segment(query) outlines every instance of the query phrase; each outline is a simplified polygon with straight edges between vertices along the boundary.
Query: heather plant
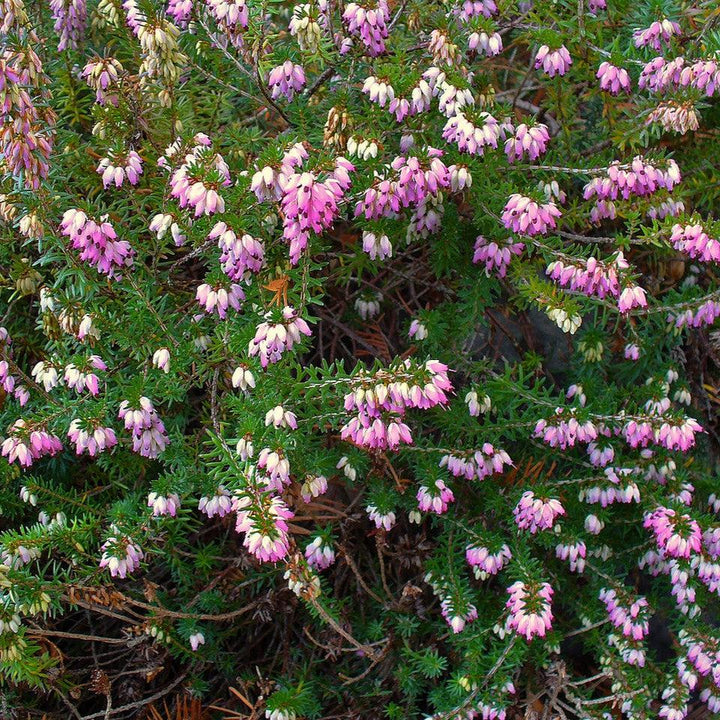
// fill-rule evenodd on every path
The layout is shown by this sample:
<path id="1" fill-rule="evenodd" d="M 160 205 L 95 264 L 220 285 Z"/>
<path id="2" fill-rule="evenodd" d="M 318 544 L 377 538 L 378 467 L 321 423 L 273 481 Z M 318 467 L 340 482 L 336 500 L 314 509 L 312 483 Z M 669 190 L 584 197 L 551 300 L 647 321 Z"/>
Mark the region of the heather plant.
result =
<path id="1" fill-rule="evenodd" d="M 712 214 L 720 199 L 720 16 L 715 2 L 675 0 L 370 0 L 366 2 L 243 0 L 50 0 L 0 0 L 0 712 L 3 717 L 158 718 L 162 708 L 191 717 L 503 719 L 517 717 L 683 719 L 699 704 L 708 714 L 720 713 L 720 494 L 716 480 L 720 355 L 720 224 Z"/>

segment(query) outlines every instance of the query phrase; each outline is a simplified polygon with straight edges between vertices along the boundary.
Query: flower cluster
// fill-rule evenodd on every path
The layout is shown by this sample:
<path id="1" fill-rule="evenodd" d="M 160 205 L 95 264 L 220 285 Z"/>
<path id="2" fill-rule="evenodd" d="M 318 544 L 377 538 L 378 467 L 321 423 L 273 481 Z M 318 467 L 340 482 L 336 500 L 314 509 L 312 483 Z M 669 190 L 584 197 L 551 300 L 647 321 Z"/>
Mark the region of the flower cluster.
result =
<path id="1" fill-rule="evenodd" d="M 551 230 L 556 228 L 556 220 L 562 216 L 561 212 L 553 202 L 548 202 L 540 204 L 531 198 L 517 193 L 510 196 L 506 204 L 501 218 L 504 226 L 516 233 L 529 236 L 544 234 Z"/>
<path id="2" fill-rule="evenodd" d="M 548 583 L 543 583 L 539 585 L 527 584 L 521 581 L 517 581 L 508 588 L 509 598 L 506 605 L 509 611 L 507 622 L 507 628 L 523 636 L 529 641 L 536 637 L 544 637 L 551 628 L 553 617 L 551 606 L 554 591 Z"/>
<path id="3" fill-rule="evenodd" d="M 88 217 L 82 210 L 70 209 L 65 212 L 60 226 L 62 234 L 69 238 L 73 248 L 80 251 L 80 259 L 94 266 L 97 271 L 110 277 L 120 279 L 120 273 L 123 268 L 132 266 L 134 253 L 128 242 L 124 240 L 118 240 L 115 230 L 105 217 L 97 221 Z"/>
<path id="4" fill-rule="evenodd" d="M 294 308 L 287 306 L 282 309 L 280 322 L 267 322 L 272 319 L 272 314 L 266 315 L 265 321 L 258 325 L 254 338 L 250 341 L 248 352 L 250 356 L 259 356 L 262 367 L 267 368 L 269 364 L 277 363 L 285 352 L 291 350 L 293 346 L 301 341 L 303 335 L 310 336 L 311 332 L 305 320 L 298 315 Z"/>
<path id="5" fill-rule="evenodd" d="M 124 421 L 125 430 L 130 430 L 133 436 L 133 451 L 145 457 L 156 458 L 162 453 L 169 442 L 164 425 L 154 408 L 152 402 L 146 397 L 140 397 L 138 403 L 139 407 L 133 409 L 128 400 L 121 402 L 118 417 Z"/>

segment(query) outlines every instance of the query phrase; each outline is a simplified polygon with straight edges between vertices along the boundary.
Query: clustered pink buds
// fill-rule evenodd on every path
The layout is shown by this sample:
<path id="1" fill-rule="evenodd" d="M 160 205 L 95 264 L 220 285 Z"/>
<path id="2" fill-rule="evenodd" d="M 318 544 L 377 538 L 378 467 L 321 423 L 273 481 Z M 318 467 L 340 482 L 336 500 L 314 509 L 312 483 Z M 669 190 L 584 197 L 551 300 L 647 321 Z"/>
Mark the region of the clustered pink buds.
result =
<path id="1" fill-rule="evenodd" d="M 667 322 L 674 323 L 676 328 L 681 328 L 685 326 L 700 327 L 703 325 L 712 325 L 720 315 L 720 302 L 714 299 L 710 299 L 701 303 L 694 311 L 689 308 L 676 314 L 670 313 L 667 318 Z"/>
<path id="2" fill-rule="evenodd" d="M 509 199 L 502 214 L 502 222 L 506 228 L 516 233 L 531 236 L 542 234 L 546 234 L 548 230 L 556 228 L 556 219 L 561 217 L 562 213 L 553 202 L 547 202 L 543 204 L 539 204 L 531 198 L 518 194 L 512 194 Z"/>
<path id="3" fill-rule="evenodd" d="M 354 378 L 354 387 L 345 397 L 344 406 L 346 411 L 357 413 L 341 428 L 341 437 L 363 447 L 379 450 L 389 449 L 396 450 L 401 442 L 409 445 L 412 441 L 409 427 L 402 421 L 406 411 L 413 408 L 426 409 L 448 403 L 447 393 L 453 389 L 448 377 L 448 367 L 434 360 L 429 360 L 415 370 L 408 359 L 393 371 L 382 370 L 371 377 L 359 375 Z"/>
<path id="4" fill-rule="evenodd" d="M 90 87 L 96 91 L 96 102 L 101 105 L 109 104 L 116 105 L 118 102 L 118 96 L 115 89 L 124 70 L 122 64 L 113 58 L 101 58 L 97 57 L 86 64 L 82 72 L 82 76 Z"/>
<path id="5" fill-rule="evenodd" d="M 483 31 L 479 33 L 473 32 L 468 39 L 468 46 L 470 50 L 479 51 L 483 52 L 486 56 L 491 57 L 495 56 L 501 53 L 503 49 L 502 36 L 497 32 L 489 34 Z"/>
<path id="6" fill-rule="evenodd" d="M 139 408 L 135 409 L 131 408 L 129 403 L 126 399 L 121 403 L 118 417 L 124 421 L 125 428 L 131 431 L 133 436 L 133 451 L 145 457 L 155 459 L 162 453 L 169 442 L 164 425 L 154 408 L 151 401 L 146 397 L 140 397 L 139 402 Z"/>
<path id="7" fill-rule="evenodd" d="M 338 214 L 338 203 L 342 201 L 351 183 L 349 173 L 354 170 L 354 166 L 342 156 L 335 160 L 335 168 L 324 182 L 320 182 L 312 172 L 292 172 L 286 176 L 281 203 L 283 214 L 283 236 L 290 244 L 290 258 L 293 265 L 299 261 L 301 254 L 306 248 L 311 230 L 319 235 L 331 226 Z"/>
<path id="8" fill-rule="evenodd" d="M 504 450 L 495 447 L 489 443 L 484 443 L 481 449 L 462 454 L 449 454 L 443 455 L 439 463 L 440 467 L 447 467 L 448 471 L 456 477 L 464 477 L 469 480 L 475 479 L 481 480 L 490 475 L 503 472 L 504 467 L 513 465 L 511 458 Z"/>
<path id="9" fill-rule="evenodd" d="M 680 102 L 673 100 L 668 100 L 659 103 L 646 118 L 646 124 L 659 123 L 663 129 L 680 134 L 685 134 L 691 131 L 695 131 L 699 129 L 699 118 L 693 101 Z"/>
<path id="10" fill-rule="evenodd" d="M 449 169 L 440 159 L 442 152 L 428 146 L 429 166 L 423 167 L 423 162 L 417 157 L 398 156 L 391 162 L 391 169 L 395 171 L 395 179 L 391 180 L 387 179 L 379 180 L 372 187 L 367 189 L 363 199 L 356 204 L 355 216 L 364 215 L 366 219 L 394 216 L 402 208 L 421 203 L 428 195 L 436 193 L 450 184 Z"/>
<path id="11" fill-rule="evenodd" d="M 558 447 L 563 450 L 574 446 L 576 442 L 589 443 L 597 438 L 598 432 L 594 424 L 589 420 L 582 422 L 578 421 L 573 409 L 568 410 L 558 407 L 555 412 L 555 417 L 548 420 L 542 419 L 537 422 L 533 435 L 540 438 L 551 447 Z"/>
<path id="12" fill-rule="evenodd" d="M 621 91 L 628 93 L 631 91 L 630 77 L 626 70 L 604 61 L 599 68 L 596 76 L 600 81 L 600 88 L 616 96 Z"/>
<path id="13" fill-rule="evenodd" d="M 677 23 L 666 18 L 661 21 L 655 21 L 647 28 L 634 31 L 633 36 L 636 48 L 650 47 L 656 51 L 661 51 L 663 42 L 668 45 L 673 36 L 680 35 L 682 31 L 680 27 Z"/>
<path id="14" fill-rule="evenodd" d="M 223 222 L 218 222 L 208 235 L 208 239 L 217 239 L 221 252 L 220 261 L 223 272 L 233 281 L 249 281 L 250 273 L 257 273 L 262 269 L 264 262 L 264 244 L 246 233 L 239 238 L 234 231 Z"/>
<path id="15" fill-rule="evenodd" d="M 604 262 L 591 257 L 584 261 L 575 259 L 571 262 L 560 260 L 553 261 L 546 269 L 546 274 L 560 285 L 591 296 L 596 296 L 602 299 L 609 295 L 617 298 L 620 293 L 620 281 L 621 273 L 627 270 L 629 266 L 622 252 L 618 252 L 612 260 Z"/>
<path id="16" fill-rule="evenodd" d="M 462 21 L 466 22 L 475 17 L 483 16 L 489 18 L 497 13 L 497 6 L 494 0 L 463 0 L 456 11 Z"/>
<path id="17" fill-rule="evenodd" d="M 80 42 L 84 38 L 87 18 L 87 11 L 86 0 L 50 0 L 50 6 L 55 23 L 53 28 L 59 37 L 58 50 L 77 49 Z"/>
<path id="18" fill-rule="evenodd" d="M 47 455 L 52 456 L 62 451 L 63 447 L 58 437 L 41 428 L 31 430 L 24 419 L 20 418 L 10 427 L 8 437 L 3 441 L 0 452 L 11 463 L 15 462 L 24 467 L 30 467 L 35 461 Z"/>
<path id="19" fill-rule="evenodd" d="M 261 450 L 258 457 L 257 470 L 264 471 L 257 474 L 257 480 L 264 484 L 265 489 L 281 492 L 291 483 L 289 461 L 281 447 L 274 450 L 266 447 Z"/>
<path id="20" fill-rule="evenodd" d="M 225 201 L 219 193 L 219 187 L 231 185 L 229 169 L 223 158 L 208 149 L 209 141 L 205 136 L 200 138 L 196 137 L 197 144 L 185 157 L 183 163 L 173 173 L 170 180 L 171 196 L 177 199 L 181 208 L 188 207 L 194 208 L 195 217 L 225 212 Z"/>
<path id="21" fill-rule="evenodd" d="M 421 511 L 426 512 L 431 512 L 440 515 L 446 512 L 450 503 L 454 502 L 454 496 L 451 489 L 447 487 L 442 479 L 438 479 L 430 486 L 425 485 L 421 486 L 417 493 L 418 506 Z"/>
<path id="22" fill-rule="evenodd" d="M 547 631 L 551 629 L 553 617 L 551 607 L 551 603 L 554 592 L 552 588 L 548 583 L 534 584 L 527 584 L 521 581 L 517 581 L 507 589 L 510 596 L 506 604 L 510 614 L 507 621 L 507 627 L 530 641 L 536 636 L 545 637 Z"/>
<path id="23" fill-rule="evenodd" d="M 106 189 L 110 184 L 114 183 L 117 188 L 121 187 L 126 178 L 131 185 L 136 185 L 139 181 L 139 176 L 143 173 L 142 160 L 138 153 L 133 150 L 126 153 L 111 152 L 110 156 L 102 159 L 97 168 L 97 173 L 102 175 L 103 185 Z"/>
<path id="24" fill-rule="evenodd" d="M 621 198 L 626 200 L 634 196 L 641 197 L 649 196 L 661 189 L 666 189 L 669 193 L 681 180 L 680 170 L 673 159 L 666 161 L 666 169 L 662 170 L 640 156 L 636 156 L 629 165 L 622 166 L 616 160 L 607 169 L 604 176 L 594 177 L 584 188 L 583 197 L 587 200 L 597 198 L 596 204 L 591 213 L 591 218 L 595 223 L 605 218 L 613 219 L 616 215 L 615 201 Z"/>
<path id="25" fill-rule="evenodd" d="M 396 521 L 396 516 L 394 512 L 386 509 L 380 509 L 374 505 L 368 505 L 366 508 L 366 512 L 368 513 L 368 517 L 375 525 L 378 530 L 382 528 L 387 531 L 391 530 Z"/>
<path id="26" fill-rule="evenodd" d="M 167 515 L 175 517 L 180 506 L 181 502 L 177 493 L 171 493 L 168 495 L 162 495 L 154 491 L 148 494 L 147 503 L 147 507 L 152 508 L 152 513 L 154 517 Z"/>
<path id="27" fill-rule="evenodd" d="M 466 549 L 466 560 L 473 568 L 475 575 L 478 579 L 483 580 L 498 573 L 509 563 L 512 558 L 512 553 L 507 545 L 503 544 L 495 553 L 488 547 L 477 545 L 469 545 Z"/>
<path id="28" fill-rule="evenodd" d="M 354 2 L 347 4 L 343 16 L 343 20 L 350 34 L 360 38 L 367 49 L 370 56 L 377 56 L 385 52 L 385 45 L 384 41 L 388 36 L 389 32 L 387 26 L 390 14 L 387 0 L 375 0 L 372 4 L 364 5 Z"/>
<path id="29" fill-rule="evenodd" d="M 311 336 L 311 330 L 304 319 L 298 316 L 297 312 L 291 306 L 286 306 L 282 312 L 282 318 L 280 322 L 268 322 L 272 316 L 268 314 L 265 321 L 258 326 L 254 337 L 250 342 L 248 350 L 250 357 L 259 356 L 260 361 L 263 368 L 280 360 L 284 352 L 291 350 L 294 345 L 300 342 L 302 335 Z"/>
<path id="30" fill-rule="evenodd" d="M 609 618 L 612 624 L 622 631 L 623 635 L 637 641 L 642 640 L 649 633 L 649 606 L 647 600 L 643 597 L 639 597 L 633 600 L 620 594 L 616 590 L 603 588 L 599 595 L 600 600 L 605 603 Z"/>
<path id="31" fill-rule="evenodd" d="M 90 369 L 105 371 L 107 367 L 100 357 L 96 355 L 90 355 L 86 363 L 84 371 L 80 369 L 74 364 L 68 364 L 65 369 L 64 381 L 69 389 L 73 389 L 79 394 L 86 390 L 95 397 L 99 392 L 99 378 Z"/>
<path id="32" fill-rule="evenodd" d="M 565 510 L 558 499 L 537 497 L 532 491 L 526 491 L 517 505 L 513 512 L 517 526 L 522 530 L 527 530 L 532 534 L 542 531 L 552 529 L 557 517 L 565 515 Z"/>
<path id="33" fill-rule="evenodd" d="M 720 262 L 720 242 L 714 238 L 708 236 L 700 223 L 692 225 L 687 225 L 675 224 L 672 229 L 672 233 L 670 241 L 676 249 L 687 254 L 692 258 L 701 260 L 705 262 Z"/>
<path id="34" fill-rule="evenodd" d="M 499 140 L 504 139 L 506 131 L 512 128 L 498 122 L 492 115 L 484 111 L 472 113 L 456 110 L 454 115 L 449 118 L 443 129 L 443 138 L 448 142 L 456 143 L 460 151 L 473 155 L 483 156 L 486 147 L 497 148 Z"/>
<path id="35" fill-rule="evenodd" d="M 284 96 L 288 101 L 292 101 L 296 92 L 300 92 L 305 85 L 306 79 L 303 67 L 288 60 L 271 70 L 268 77 L 268 85 L 271 90 L 271 97 L 276 100 Z"/>
<path id="36" fill-rule="evenodd" d="M 464 613 L 458 613 L 454 606 L 451 598 L 444 598 L 440 603 L 441 614 L 452 629 L 455 634 L 462 632 L 467 624 L 472 622 L 477 619 L 478 615 L 476 607 L 469 603 Z"/>
<path id="37" fill-rule="evenodd" d="M 213 495 L 201 497 L 198 504 L 198 509 L 210 518 L 217 516 L 221 518 L 228 514 L 232 511 L 233 499 L 231 493 L 223 486 L 220 484 Z"/>
<path id="38" fill-rule="evenodd" d="M 94 457 L 102 452 L 111 448 L 117 444 L 117 439 L 114 430 L 109 427 L 104 427 L 99 424 L 94 424 L 89 425 L 78 419 L 74 419 L 71 423 L 68 432 L 69 439 L 75 444 L 76 450 L 76 454 L 80 455 L 86 451 L 92 457 Z"/>
<path id="39" fill-rule="evenodd" d="M 563 76 L 572 64 L 572 60 L 566 47 L 562 44 L 558 49 L 552 50 L 547 45 L 543 45 L 539 49 L 535 59 L 535 69 L 541 69 L 550 77 L 557 75 Z"/>
<path id="40" fill-rule="evenodd" d="M 383 260 L 392 257 L 393 249 L 391 244 L 387 236 L 383 234 L 378 237 L 374 232 L 363 231 L 363 251 L 369 255 L 372 260 L 378 259 Z"/>
<path id="41" fill-rule="evenodd" d="M 629 445 L 634 448 L 646 446 L 650 443 L 658 444 L 669 450 L 687 451 L 695 445 L 695 434 L 704 430 L 693 418 L 686 417 L 675 419 L 668 419 L 659 424 L 651 418 L 637 420 L 631 419 L 622 427 L 622 433 Z"/>
<path id="42" fill-rule="evenodd" d="M 693 554 L 700 554 L 702 535 L 700 529 L 696 521 L 687 515 L 680 515 L 673 509 L 660 506 L 650 513 L 645 514 L 644 526 L 652 531 L 660 551 L 665 555 L 676 558 L 688 558 Z"/>
<path id="43" fill-rule="evenodd" d="M 509 238 L 504 241 L 488 241 L 484 236 L 480 235 L 476 239 L 474 247 L 473 264 L 485 263 L 485 271 L 488 277 L 492 274 L 496 274 L 501 278 L 505 277 L 509 265 L 513 256 L 520 256 L 525 248 L 524 242 L 516 242 Z"/>
<path id="44" fill-rule="evenodd" d="M 128 574 L 131 574 L 139 565 L 144 556 L 143 551 L 128 538 L 112 536 L 100 547 L 103 552 L 99 565 L 102 568 L 108 568 L 112 577 L 126 578 Z"/>
<path id="45" fill-rule="evenodd" d="M 505 152 L 510 163 L 522 159 L 526 153 L 530 160 L 535 160 L 545 153 L 550 138 L 547 126 L 540 123 L 530 126 L 522 122 L 515 130 L 514 136 L 507 139 L 505 145 Z"/>
<path id="46" fill-rule="evenodd" d="M 113 227 L 106 219 L 94 220 L 88 217 L 83 211 L 75 209 L 65 211 L 61 224 L 61 233 L 70 238 L 72 247 L 81 251 L 80 259 L 89 263 L 95 267 L 97 271 L 110 277 L 120 279 L 118 272 L 123 268 L 132 266 L 134 252 L 127 241 L 117 240 L 117 235 Z"/>
<path id="47" fill-rule="evenodd" d="M 235 499 L 233 508 L 237 514 L 236 531 L 245 533 L 243 544 L 249 552 L 262 562 L 275 562 L 286 556 L 289 551 L 288 521 L 294 515 L 281 498 L 270 493 L 242 493 Z"/>
<path id="48" fill-rule="evenodd" d="M 228 309 L 232 308 L 237 311 L 240 307 L 245 298 L 244 292 L 240 286 L 234 283 L 227 289 L 221 286 L 211 286 L 210 284 L 204 283 L 197 288 L 196 295 L 196 300 L 204 309 L 206 313 L 211 314 L 215 312 L 221 320 L 226 318 Z"/>
<path id="49" fill-rule="evenodd" d="M 331 543 L 326 542 L 323 537 L 318 536 L 305 548 L 305 557 L 310 566 L 320 571 L 329 567 L 334 563 L 336 558 L 335 551 Z"/>

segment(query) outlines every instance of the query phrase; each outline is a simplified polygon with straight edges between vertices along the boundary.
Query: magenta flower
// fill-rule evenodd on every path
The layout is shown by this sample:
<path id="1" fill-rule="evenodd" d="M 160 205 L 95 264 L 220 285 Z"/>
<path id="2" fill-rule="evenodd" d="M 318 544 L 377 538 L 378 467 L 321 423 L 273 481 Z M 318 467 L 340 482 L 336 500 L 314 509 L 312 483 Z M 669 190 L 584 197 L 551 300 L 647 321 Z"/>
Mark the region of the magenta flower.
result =
<path id="1" fill-rule="evenodd" d="M 350 34 L 361 39 L 368 51 L 368 55 L 375 56 L 380 55 L 386 51 L 384 41 L 388 36 L 389 32 L 387 26 L 390 14 L 389 8 L 386 0 L 375 0 L 372 4 L 364 5 L 354 2 L 347 4 L 343 16 L 343 20 Z"/>
<path id="2" fill-rule="evenodd" d="M 259 356 L 262 368 L 266 368 L 270 364 L 278 362 L 284 352 L 289 350 L 300 341 L 303 335 L 310 336 L 311 332 L 305 320 L 298 316 L 296 311 L 291 306 L 286 306 L 282 312 L 282 321 L 275 323 L 266 321 L 270 320 L 271 314 L 266 315 L 266 320 L 258 326 L 254 338 L 250 341 L 248 352 L 251 357 Z"/>
<path id="3" fill-rule="evenodd" d="M 221 518 L 228 514 L 232 511 L 233 500 L 231 494 L 224 486 L 220 485 L 212 496 L 204 496 L 200 498 L 198 505 L 198 509 L 210 518 L 217 516 Z"/>
<path id="4" fill-rule="evenodd" d="M 583 573 L 585 567 L 586 547 L 584 541 L 577 541 L 570 543 L 561 543 L 556 546 L 556 557 L 562 560 L 568 560 L 571 572 Z"/>
<path id="5" fill-rule="evenodd" d="M 145 457 L 155 459 L 163 452 L 169 441 L 163 422 L 157 414 L 150 400 L 146 397 L 140 397 L 139 402 L 139 407 L 135 409 L 131 408 L 128 401 L 124 400 L 120 405 L 118 417 L 124 421 L 125 429 L 130 430 L 133 436 L 133 451 Z"/>
<path id="6" fill-rule="evenodd" d="M 77 49 L 85 34 L 87 15 L 86 0 L 50 0 L 50 6 L 54 21 L 54 30 L 59 35 L 58 50 Z"/>
<path id="7" fill-rule="evenodd" d="M 295 93 L 300 92 L 305 85 L 306 81 L 304 70 L 302 66 L 292 63 L 289 59 L 282 64 L 276 67 L 271 70 L 268 77 L 268 84 L 271 90 L 271 98 L 278 99 L 283 96 L 289 101 L 293 100 Z"/>
<path id="8" fill-rule="evenodd" d="M 488 547 L 475 545 L 468 545 L 466 549 L 466 560 L 473 568 L 475 575 L 478 579 L 483 580 L 490 576 L 496 575 L 501 570 L 509 563 L 512 558 L 512 553 L 507 545 L 503 544 L 497 552 L 492 552 Z"/>
<path id="9" fill-rule="evenodd" d="M 63 450 L 62 444 L 58 437 L 50 433 L 45 429 L 30 429 L 25 420 L 21 418 L 14 422 L 10 429 L 8 437 L 2 443 L 0 453 L 11 463 L 15 462 L 24 467 L 29 467 L 37 460 L 46 455 L 52 456 Z"/>
<path id="10" fill-rule="evenodd" d="M 473 264 L 485 263 L 485 271 L 487 276 L 494 274 L 501 278 L 506 276 L 507 269 L 511 261 L 513 256 L 520 256 L 526 247 L 523 242 L 515 242 L 510 238 L 504 241 L 487 241 L 483 235 L 477 237 L 474 247 Z"/>
<path id="11" fill-rule="evenodd" d="M 673 36 L 680 35 L 682 32 L 680 27 L 677 23 L 666 18 L 661 21 L 655 21 L 647 28 L 634 31 L 633 36 L 636 48 L 650 47 L 656 51 L 661 51 L 662 47 L 662 43 L 669 44 Z"/>
<path id="12" fill-rule="evenodd" d="M 470 451 L 464 455 L 447 454 L 442 456 L 439 465 L 447 468 L 450 473 L 456 477 L 464 477 L 469 480 L 475 479 L 481 480 L 490 475 L 503 472 L 505 466 L 512 466 L 513 462 L 508 454 L 503 450 L 495 447 L 489 443 L 484 443 L 481 449 Z"/>
<path id="13" fill-rule="evenodd" d="M 702 535 L 698 523 L 688 515 L 680 515 L 673 509 L 660 506 L 652 512 L 645 515 L 644 526 L 652 531 L 660 551 L 671 557 L 688 559 L 693 554 L 699 554 L 701 550 Z"/>
<path id="14" fill-rule="evenodd" d="M 693 225 L 687 225 L 675 224 L 672 229 L 672 233 L 670 241 L 677 250 L 687 253 L 692 258 L 697 259 L 707 262 L 720 262 L 720 242 L 714 238 L 709 237 L 700 223 Z"/>
<path id="15" fill-rule="evenodd" d="M 426 512 L 432 512 L 438 515 L 444 514 L 447 510 L 450 503 L 454 502 L 454 496 L 450 488 L 447 487 L 442 479 L 438 479 L 430 486 L 425 485 L 421 486 L 417 493 L 418 506 L 421 511 Z"/>
<path id="16" fill-rule="evenodd" d="M 148 495 L 147 502 L 147 507 L 152 508 L 152 513 L 154 517 L 167 515 L 175 517 L 180 506 L 181 501 L 177 493 L 172 493 L 168 495 L 162 495 L 153 491 Z"/>
<path id="17" fill-rule="evenodd" d="M 72 247 L 80 251 L 80 259 L 94 266 L 98 272 L 105 274 L 112 278 L 120 279 L 119 270 L 132 265 L 134 252 L 127 241 L 117 240 L 117 235 L 113 227 L 102 217 L 99 222 L 90 218 L 80 210 L 72 209 L 65 212 L 61 224 L 61 233 L 70 238 Z"/>

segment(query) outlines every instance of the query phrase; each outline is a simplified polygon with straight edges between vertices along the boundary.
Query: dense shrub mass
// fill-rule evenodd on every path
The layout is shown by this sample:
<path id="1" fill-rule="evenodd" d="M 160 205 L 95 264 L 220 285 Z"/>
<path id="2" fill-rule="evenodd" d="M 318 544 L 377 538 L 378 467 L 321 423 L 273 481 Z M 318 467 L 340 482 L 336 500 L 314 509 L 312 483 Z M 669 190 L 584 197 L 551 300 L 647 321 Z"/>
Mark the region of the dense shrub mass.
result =
<path id="1" fill-rule="evenodd" d="M 720 225 L 711 215 L 720 198 L 720 14 L 716 3 L 679 0 L 309 0 L 100 0 L 0 1 L 0 385 L 0 716 L 100 718 L 183 716 L 318 718 L 684 718 L 695 705 L 720 712 L 720 491 L 714 493 L 720 335 L 712 329 L 720 313 Z"/>

